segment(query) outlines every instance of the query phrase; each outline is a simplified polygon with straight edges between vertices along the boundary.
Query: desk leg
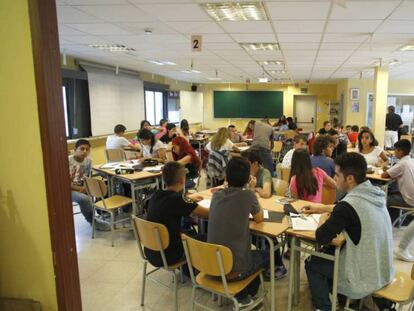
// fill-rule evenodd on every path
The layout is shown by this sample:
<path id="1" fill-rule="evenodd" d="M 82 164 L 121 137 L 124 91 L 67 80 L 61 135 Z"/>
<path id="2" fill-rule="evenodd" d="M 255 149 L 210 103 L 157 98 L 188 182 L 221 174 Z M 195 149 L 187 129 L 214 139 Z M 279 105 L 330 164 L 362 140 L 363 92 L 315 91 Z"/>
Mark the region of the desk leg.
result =
<path id="1" fill-rule="evenodd" d="M 268 240 L 270 250 L 270 297 L 271 301 L 270 308 L 271 311 L 275 311 L 275 258 L 275 254 L 274 256 L 275 250 L 274 240 L 268 237 L 264 237 Z"/>
<path id="2" fill-rule="evenodd" d="M 339 260 L 340 248 L 338 245 L 335 249 L 334 268 L 333 275 L 333 279 L 332 298 L 332 306 L 331 310 L 334 311 L 336 310 L 337 296 L 338 279 L 339 269 Z"/>
<path id="3" fill-rule="evenodd" d="M 291 252 L 290 256 L 289 275 L 289 282 L 288 301 L 288 311 L 292 311 L 293 299 L 294 278 L 295 260 L 296 254 L 295 247 L 296 243 L 296 238 L 297 237 L 293 236 L 291 242 Z"/>
<path id="4" fill-rule="evenodd" d="M 136 197 L 136 188 L 134 183 L 132 182 L 130 183 L 131 189 L 131 195 L 132 201 L 133 215 L 136 216 L 138 215 L 138 207 Z"/>
<path id="5" fill-rule="evenodd" d="M 296 253 L 294 259 L 294 298 L 293 296 L 294 304 L 295 306 L 299 305 L 300 297 L 300 262 L 301 264 L 300 255 L 301 255 L 300 246 L 301 241 L 300 239 L 296 239 L 295 244 L 295 248 L 294 252 Z"/>

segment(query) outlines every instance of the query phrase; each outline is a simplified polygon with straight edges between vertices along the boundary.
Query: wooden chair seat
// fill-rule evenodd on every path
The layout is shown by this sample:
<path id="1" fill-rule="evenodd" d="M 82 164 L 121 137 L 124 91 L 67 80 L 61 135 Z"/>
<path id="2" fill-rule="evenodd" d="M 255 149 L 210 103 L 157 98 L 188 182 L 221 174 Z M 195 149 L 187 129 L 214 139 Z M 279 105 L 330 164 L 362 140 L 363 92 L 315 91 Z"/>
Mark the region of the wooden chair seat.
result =
<path id="1" fill-rule="evenodd" d="M 196 277 L 196 282 L 201 286 L 212 290 L 216 292 L 222 293 L 224 294 L 225 292 L 222 281 L 220 277 L 213 277 L 206 274 L 201 271 Z M 232 282 L 227 282 L 229 294 L 234 295 L 238 293 L 242 290 L 247 287 L 247 285 L 263 271 L 263 269 L 253 274 L 244 280 Z"/>
<path id="2" fill-rule="evenodd" d="M 401 272 L 397 271 L 393 280 L 390 284 L 379 290 L 374 295 L 387 299 L 394 302 L 403 302 L 407 301 L 411 298 L 411 294 L 414 288 L 414 281 L 408 274 Z"/>
<path id="3" fill-rule="evenodd" d="M 169 265 L 168 268 L 170 270 L 174 270 L 179 268 L 183 265 L 186 264 L 186 260 L 181 260 L 183 261 L 180 261 L 172 265 Z"/>
<path id="4" fill-rule="evenodd" d="M 118 195 L 114 195 L 114 196 L 105 199 L 106 210 L 107 209 L 116 209 L 124 206 L 128 204 L 132 204 L 132 199 L 130 198 Z M 96 202 L 95 205 L 98 208 L 105 209 L 103 202 L 103 200 Z"/>

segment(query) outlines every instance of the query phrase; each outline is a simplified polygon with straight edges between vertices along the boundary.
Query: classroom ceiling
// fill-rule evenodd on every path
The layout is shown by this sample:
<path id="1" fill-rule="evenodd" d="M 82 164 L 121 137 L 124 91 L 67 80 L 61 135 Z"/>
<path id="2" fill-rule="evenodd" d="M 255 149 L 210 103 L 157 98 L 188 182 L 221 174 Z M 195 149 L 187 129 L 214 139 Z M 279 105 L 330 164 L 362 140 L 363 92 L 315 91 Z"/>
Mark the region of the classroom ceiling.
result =
<path id="1" fill-rule="evenodd" d="M 247 78 L 253 83 L 264 74 L 276 82 L 300 82 L 308 80 L 312 82 L 327 82 L 331 80 L 347 78 L 372 78 L 374 69 L 381 57 L 383 63 L 390 64 L 390 79 L 414 79 L 414 51 L 400 51 L 401 47 L 414 41 L 414 0 L 385 0 L 381 1 L 349 0 L 289 0 L 281 1 L 267 0 L 261 1 L 269 20 L 251 21 L 215 21 L 202 7 L 202 3 L 231 2 L 237 1 L 197 0 L 57 0 L 60 46 L 61 52 L 78 58 L 166 76 L 173 79 L 202 83 L 233 82 L 245 82 Z M 245 50 L 240 44 L 252 42 L 279 43 L 280 50 L 260 51 Z M 89 45 L 120 44 L 135 51 L 113 52 L 96 49 Z M 202 35 L 202 52 L 191 52 L 190 38 L 192 34 Z M 177 65 L 156 65 L 148 61 L 171 61 Z M 280 65 L 265 65 L 263 61 L 284 61 L 284 68 Z M 198 73 L 182 71 L 191 69 L 191 62 Z M 145 29 L 150 29 L 153 34 L 145 34 Z M 222 80 L 212 80 L 217 77 Z"/>

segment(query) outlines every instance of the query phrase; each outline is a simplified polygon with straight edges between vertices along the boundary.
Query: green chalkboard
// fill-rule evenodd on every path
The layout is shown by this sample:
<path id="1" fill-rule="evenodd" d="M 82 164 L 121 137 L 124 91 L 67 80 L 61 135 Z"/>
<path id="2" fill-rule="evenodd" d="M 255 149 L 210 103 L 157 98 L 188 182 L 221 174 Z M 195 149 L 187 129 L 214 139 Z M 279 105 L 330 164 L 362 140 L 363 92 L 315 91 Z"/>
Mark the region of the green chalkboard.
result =
<path id="1" fill-rule="evenodd" d="M 214 91 L 213 97 L 214 103 L 214 118 L 262 118 L 266 116 L 273 118 L 279 118 L 283 113 L 283 92 L 279 91 Z"/>

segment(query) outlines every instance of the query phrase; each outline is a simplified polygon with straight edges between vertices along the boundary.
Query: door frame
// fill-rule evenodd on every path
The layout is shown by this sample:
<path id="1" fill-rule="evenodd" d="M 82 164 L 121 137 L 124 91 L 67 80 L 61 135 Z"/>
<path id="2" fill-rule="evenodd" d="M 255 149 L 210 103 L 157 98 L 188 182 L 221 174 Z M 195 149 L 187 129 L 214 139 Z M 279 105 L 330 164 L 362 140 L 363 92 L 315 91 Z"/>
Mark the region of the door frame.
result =
<path id="1" fill-rule="evenodd" d="M 82 311 L 78 263 L 74 228 L 73 211 L 71 200 L 71 188 L 68 171 L 68 157 L 62 93 L 62 82 L 56 6 L 55 0 L 28 0 L 31 36 L 38 110 L 43 161 L 50 231 L 58 309 L 60 311 Z"/>
<path id="2" fill-rule="evenodd" d="M 315 99 L 315 110 L 313 118 L 314 118 L 314 124 L 313 131 L 315 132 L 317 128 L 317 97 L 316 95 L 312 95 L 296 94 L 298 95 L 293 95 L 293 117 L 296 124 L 296 98 L 299 97 L 311 97 Z"/>

